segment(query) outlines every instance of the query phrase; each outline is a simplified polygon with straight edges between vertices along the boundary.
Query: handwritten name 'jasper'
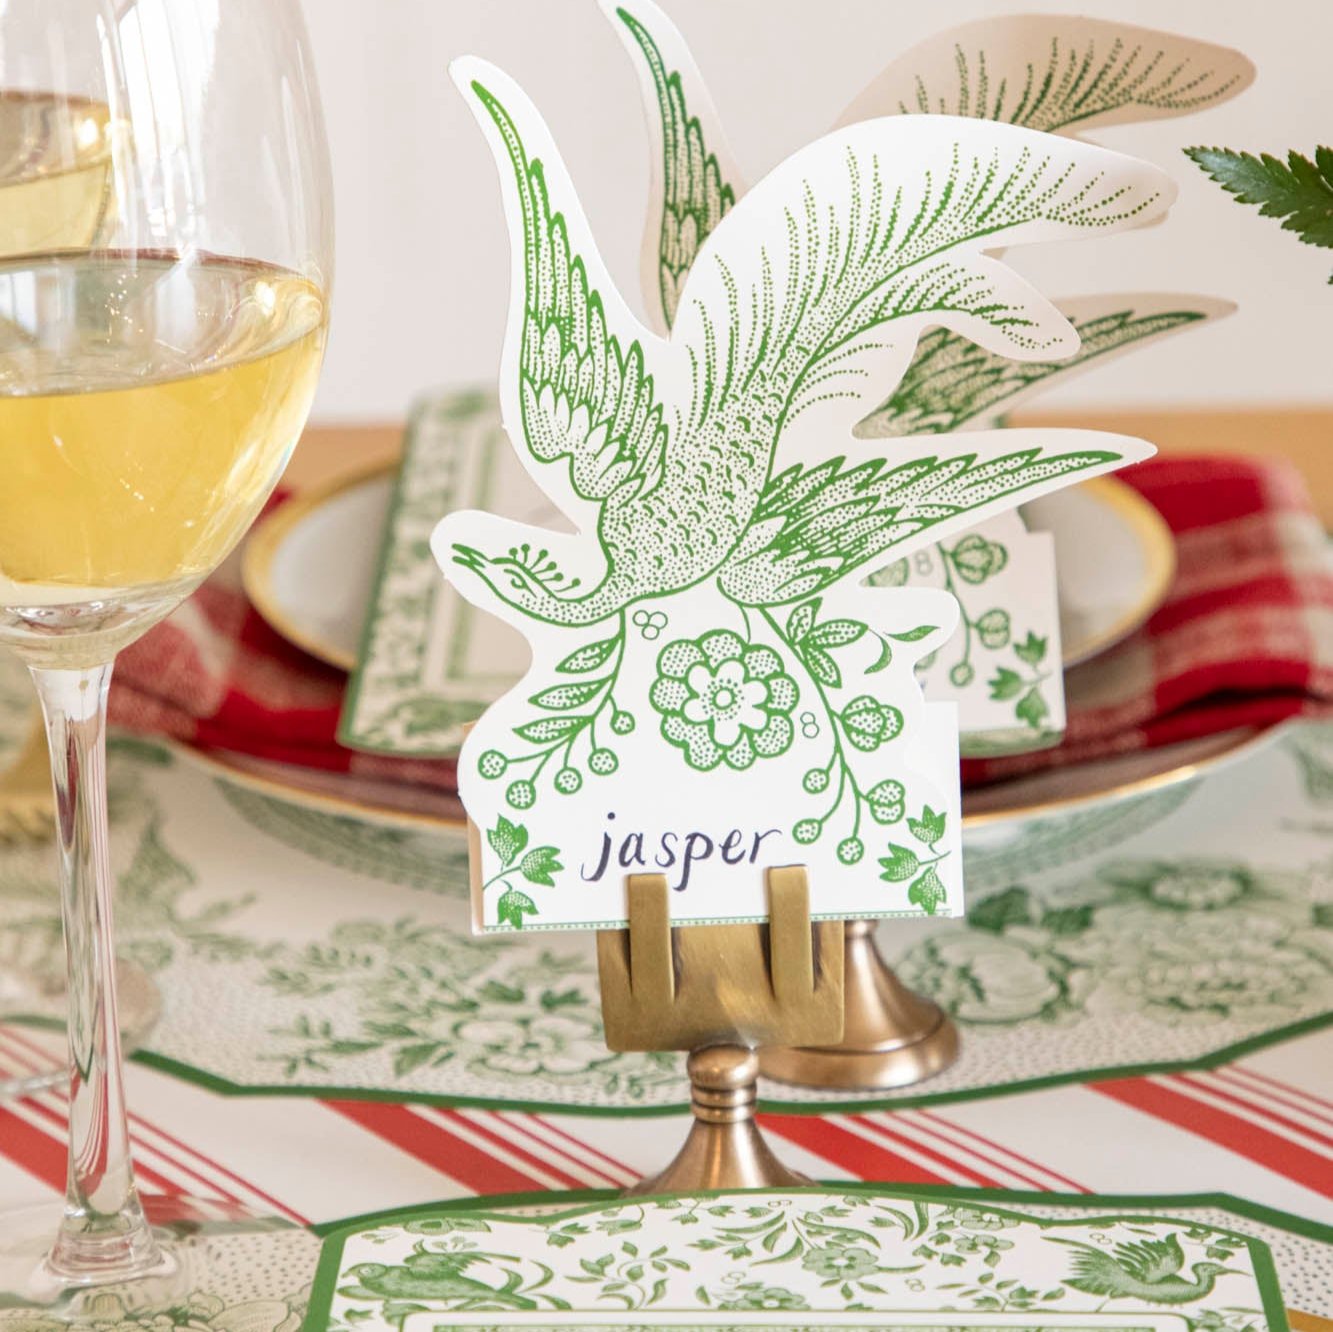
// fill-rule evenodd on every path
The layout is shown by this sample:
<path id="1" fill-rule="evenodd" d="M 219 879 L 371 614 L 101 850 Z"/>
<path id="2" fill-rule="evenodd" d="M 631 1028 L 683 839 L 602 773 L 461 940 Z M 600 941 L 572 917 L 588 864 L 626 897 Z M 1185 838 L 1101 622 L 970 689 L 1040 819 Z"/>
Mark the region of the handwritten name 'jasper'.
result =
<path id="1" fill-rule="evenodd" d="M 586 864 L 579 868 L 583 880 L 591 883 L 600 881 L 612 865 L 630 872 L 679 869 L 679 880 L 670 885 L 674 891 L 685 891 L 695 866 L 716 857 L 728 865 L 755 864 L 765 839 L 781 834 L 777 828 L 763 831 L 744 832 L 734 828 L 717 838 L 701 831 L 680 832 L 668 830 L 657 834 L 633 832 L 616 837 L 610 829 L 604 830 L 597 867 L 592 872 Z M 610 812 L 607 816 L 608 823 L 615 820 L 617 814 Z"/>

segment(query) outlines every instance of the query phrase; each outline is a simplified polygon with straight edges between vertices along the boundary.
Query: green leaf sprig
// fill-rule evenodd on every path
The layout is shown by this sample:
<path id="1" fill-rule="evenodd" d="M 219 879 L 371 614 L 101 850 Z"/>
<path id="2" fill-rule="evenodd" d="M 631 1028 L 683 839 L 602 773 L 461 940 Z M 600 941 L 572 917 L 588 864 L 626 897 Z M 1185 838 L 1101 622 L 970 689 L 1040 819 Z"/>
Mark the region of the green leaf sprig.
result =
<path id="1" fill-rule="evenodd" d="M 1285 162 L 1269 153 L 1253 154 L 1222 148 L 1201 146 L 1184 149 L 1186 155 L 1239 202 L 1259 206 L 1261 215 L 1282 219 L 1282 228 L 1295 232 L 1303 243 L 1333 250 L 1333 147 L 1317 146 L 1313 160 L 1291 149 Z"/>
<path id="2" fill-rule="evenodd" d="M 502 864 L 503 869 L 483 886 L 483 892 L 499 882 L 505 889 L 497 904 L 498 922 L 522 930 L 525 916 L 539 914 L 538 907 L 530 896 L 513 885 L 509 876 L 518 876 L 529 884 L 552 887 L 555 881 L 554 876 L 564 868 L 559 859 L 560 852 L 554 847 L 545 845 L 528 850 L 529 834 L 527 828 L 500 815 L 494 828 L 487 831 L 489 845 Z"/>

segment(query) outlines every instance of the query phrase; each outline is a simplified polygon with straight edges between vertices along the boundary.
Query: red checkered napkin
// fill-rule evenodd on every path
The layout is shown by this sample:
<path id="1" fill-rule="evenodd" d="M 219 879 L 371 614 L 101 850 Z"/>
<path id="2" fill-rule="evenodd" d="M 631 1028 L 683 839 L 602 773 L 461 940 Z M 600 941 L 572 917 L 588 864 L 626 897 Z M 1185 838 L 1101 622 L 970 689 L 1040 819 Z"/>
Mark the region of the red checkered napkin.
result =
<path id="1" fill-rule="evenodd" d="M 1162 514 L 1175 536 L 1179 567 L 1166 601 L 1141 630 L 1117 647 L 1066 674 L 1068 725 L 1062 745 L 1038 754 L 964 762 L 964 783 L 971 785 L 1174 743 L 1241 727 L 1264 726 L 1297 715 L 1315 715 L 1333 710 L 1333 563 L 1328 542 L 1299 473 L 1287 463 L 1250 458 L 1180 456 L 1154 459 L 1119 474 Z"/>
<path id="2" fill-rule="evenodd" d="M 1149 461 L 1121 475 L 1164 515 L 1175 535 L 1180 567 L 1167 601 L 1132 639 L 1068 675 L 1069 727 L 1063 745 L 1037 754 L 964 763 L 965 782 L 973 785 L 1333 708 L 1333 569 L 1326 540 L 1299 475 L 1287 464 L 1255 459 L 1176 457 Z M 248 606 L 233 560 L 167 621 L 121 655 L 112 692 L 112 721 L 121 726 L 324 774 L 350 774 L 381 795 L 397 786 L 411 805 L 413 789 L 425 799 L 456 789 L 453 762 L 395 759 L 356 753 L 336 743 L 345 677 L 285 642 Z"/>

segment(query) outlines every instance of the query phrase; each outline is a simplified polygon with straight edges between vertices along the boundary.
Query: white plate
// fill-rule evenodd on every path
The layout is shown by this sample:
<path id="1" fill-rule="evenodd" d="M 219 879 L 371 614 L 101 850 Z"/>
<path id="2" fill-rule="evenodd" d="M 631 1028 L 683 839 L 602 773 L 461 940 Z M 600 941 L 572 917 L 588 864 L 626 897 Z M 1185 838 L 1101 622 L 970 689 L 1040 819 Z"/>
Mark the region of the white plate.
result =
<path id="1" fill-rule="evenodd" d="M 381 541 L 393 487 L 392 467 L 343 478 L 288 502 L 257 527 L 247 547 L 242 568 L 247 595 L 277 632 L 318 658 L 347 671 L 355 667 L 377 572 Z M 1125 484 L 1104 477 L 1029 504 L 1022 510 L 1031 527 L 1054 535 L 1060 583 L 1061 628 L 1066 668 L 1086 661 L 1135 631 L 1162 601 L 1175 569 L 1174 548 L 1169 530 L 1152 507 Z"/>
<path id="2" fill-rule="evenodd" d="M 1055 545 L 1064 665 L 1068 668 L 1089 660 L 1132 634 L 1163 601 L 1175 572 L 1175 552 L 1172 534 L 1158 512 L 1132 488 L 1113 478 L 1099 478 L 1024 505 L 1021 513 L 1031 529 L 1052 533 Z"/>
<path id="3" fill-rule="evenodd" d="M 381 466 L 372 471 L 357 473 L 299 495 L 256 526 L 243 554 L 242 575 L 246 593 L 265 620 L 284 637 L 317 658 L 349 672 L 356 666 L 365 619 L 374 591 L 383 532 L 393 489 L 395 468 Z"/>

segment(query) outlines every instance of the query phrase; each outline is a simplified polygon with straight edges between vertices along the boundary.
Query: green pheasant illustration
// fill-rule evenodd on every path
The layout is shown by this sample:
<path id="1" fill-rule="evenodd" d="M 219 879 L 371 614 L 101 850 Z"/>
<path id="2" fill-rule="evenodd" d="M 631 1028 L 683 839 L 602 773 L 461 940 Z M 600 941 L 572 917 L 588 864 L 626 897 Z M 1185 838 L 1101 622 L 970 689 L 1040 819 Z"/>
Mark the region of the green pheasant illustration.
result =
<path id="1" fill-rule="evenodd" d="M 1130 1298 L 1161 1304 L 1185 1304 L 1210 1296 L 1218 1276 L 1234 1271 L 1216 1262 L 1204 1261 L 1191 1265 L 1192 1280 L 1181 1275 L 1186 1260 L 1177 1235 L 1172 1234 L 1163 1239 L 1122 1243 L 1107 1251 L 1082 1242 L 1054 1237 L 1053 1241 L 1073 1248 L 1074 1275 L 1065 1279 L 1065 1284 L 1083 1292 L 1115 1299 Z"/>
<path id="2" fill-rule="evenodd" d="M 539 1307 L 536 1301 L 516 1293 L 523 1282 L 518 1272 L 507 1272 L 504 1286 L 494 1287 L 467 1275 L 467 1268 L 485 1259 L 485 1255 L 467 1252 L 421 1252 L 410 1255 L 402 1266 L 389 1266 L 378 1263 L 358 1264 L 347 1272 L 359 1284 L 342 1288 L 341 1294 L 376 1299 L 448 1301 L 451 1308 L 534 1310 Z"/>
<path id="3" fill-rule="evenodd" d="M 1137 225 L 1167 204 L 1173 188 L 1162 174 L 1099 150 L 1075 149 L 1003 126 L 976 126 L 962 142 L 948 121 L 920 117 L 848 128 L 815 149 L 820 165 L 838 164 L 818 190 L 806 176 L 810 151 L 791 160 L 722 219 L 690 273 L 671 340 L 656 338 L 636 321 L 609 284 L 575 200 L 554 197 L 566 177 L 551 149 L 530 147 L 536 113 L 512 114 L 523 95 L 498 73 L 468 62 L 468 83 L 482 124 L 490 129 L 521 220 L 522 320 L 507 367 L 518 379 L 519 418 L 506 423 L 537 464 L 563 468 L 575 498 L 594 518 L 604 566 L 593 577 L 567 572 L 560 554 L 570 543 L 551 534 L 539 550 L 522 541 L 497 550 L 453 542 L 453 559 L 522 616 L 568 626 L 597 624 L 634 602 L 675 593 L 716 576 L 721 592 L 740 605 L 769 608 L 816 594 L 930 529 L 955 529 L 1081 474 L 1108 469 L 1126 456 L 1121 448 L 1087 447 L 1058 452 L 1030 443 L 986 456 L 965 436 L 948 453 L 852 461 L 836 450 L 779 464 L 784 437 L 805 413 L 828 417 L 829 404 L 860 399 L 873 362 L 898 370 L 925 322 L 962 326 L 975 341 L 1027 358 L 1066 355 L 1078 345 L 1067 320 L 984 250 L 1000 244 Z"/>
<path id="4" fill-rule="evenodd" d="M 670 187 L 671 281 L 658 284 L 671 332 L 656 334 L 632 313 L 606 270 L 548 129 L 520 89 L 492 66 L 469 58 L 452 68 L 497 160 L 513 248 L 510 318 L 499 384 L 503 421 L 522 463 L 575 529 L 564 533 L 473 511 L 447 515 L 431 537 L 434 556 L 463 596 L 522 631 L 534 653 L 526 679 L 484 716 L 463 750 L 459 785 L 472 818 L 488 830 L 519 815 L 533 842 L 560 848 L 560 861 L 515 919 L 483 886 L 483 919 L 490 929 L 622 922 L 621 870 L 659 865 L 693 904 L 762 887 L 762 865 L 818 860 L 827 885 L 843 884 L 861 912 L 954 914 L 960 906 L 953 714 L 928 709 L 912 669 L 951 632 L 958 603 L 939 590 L 865 586 L 882 565 L 1061 487 L 1148 455 L 1142 440 L 1077 430 L 988 431 L 858 442 L 853 427 L 907 369 L 923 329 L 942 325 L 999 356 L 1047 363 L 1075 353 L 1079 338 L 1066 316 L 995 256 L 997 248 L 1129 229 L 1159 217 L 1175 193 L 1169 178 L 1144 162 L 1011 126 L 915 115 L 848 126 L 800 151 L 732 204 L 720 157 L 701 164 L 702 195 Z M 725 779 L 762 765 L 763 829 L 697 832 L 705 812 L 743 799 Z M 690 781 L 656 789 L 659 764 L 673 751 Z M 500 885 L 507 864 L 483 847 L 482 885 Z M 874 848 L 882 875 L 838 875 Z M 685 158 L 704 152 L 698 125 L 681 127 Z M 614 808 L 594 784 L 619 772 Z M 969 568 L 999 564 L 990 552 L 959 555 Z M 748 899 L 728 916 L 759 918 Z M 876 845 L 878 825 L 906 828 Z M 1029 635 L 1036 662 L 1046 640 Z"/>

